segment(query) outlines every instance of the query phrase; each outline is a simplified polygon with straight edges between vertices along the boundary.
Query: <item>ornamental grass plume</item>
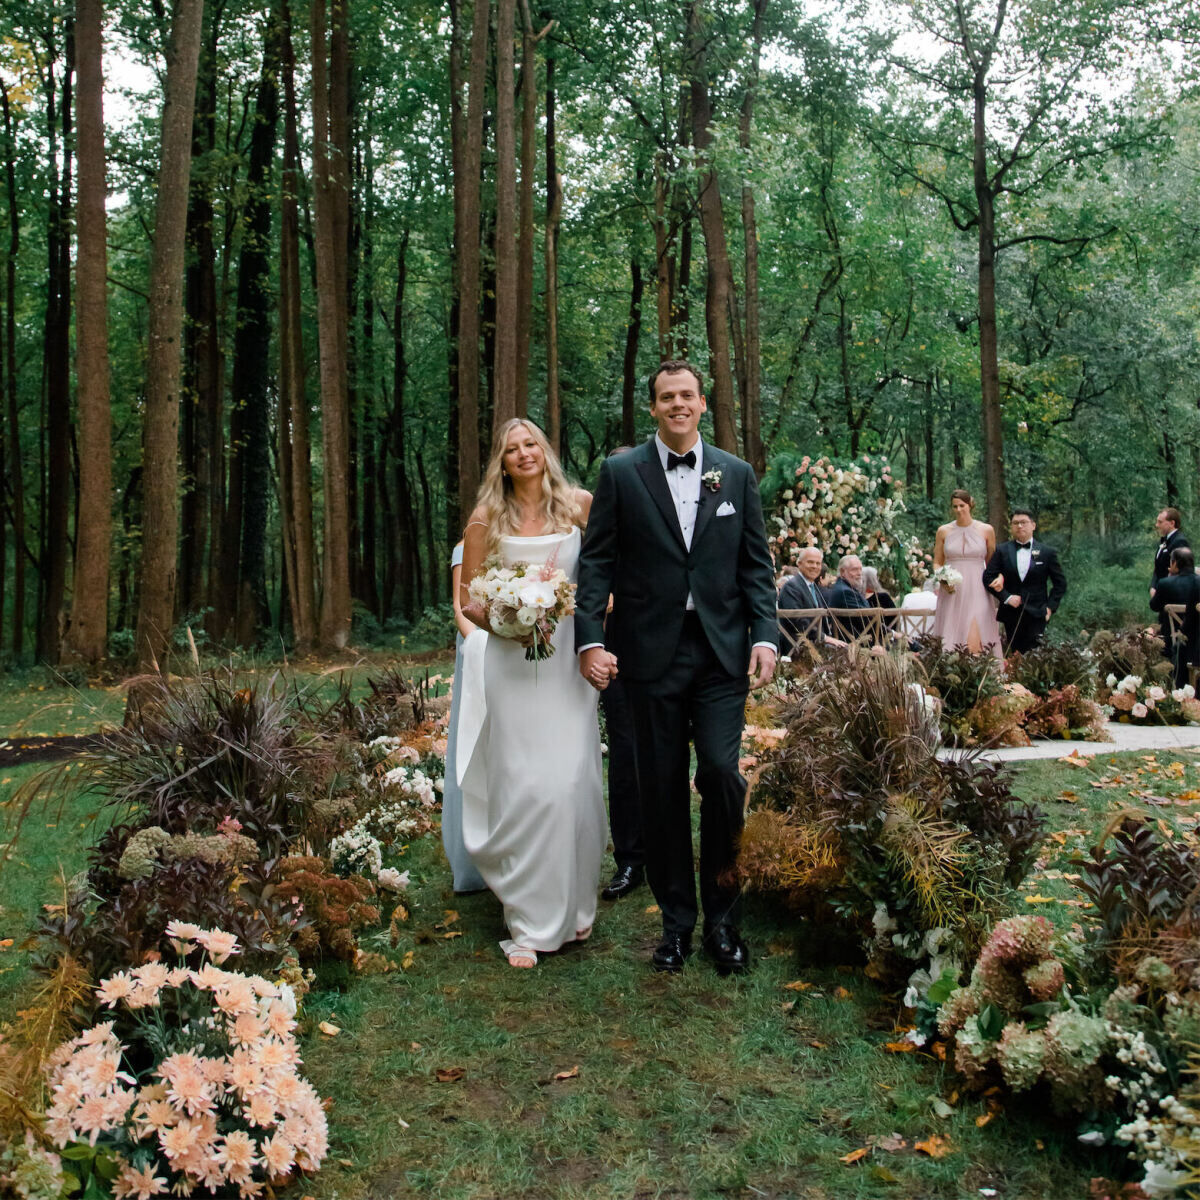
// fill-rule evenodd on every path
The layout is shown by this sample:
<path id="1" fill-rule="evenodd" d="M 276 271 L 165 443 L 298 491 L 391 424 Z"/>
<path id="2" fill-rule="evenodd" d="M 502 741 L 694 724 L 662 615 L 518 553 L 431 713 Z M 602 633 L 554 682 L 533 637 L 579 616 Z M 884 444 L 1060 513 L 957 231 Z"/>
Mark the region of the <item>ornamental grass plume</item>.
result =
<path id="1" fill-rule="evenodd" d="M 46 1113 L 45 1132 L 61 1150 L 82 1142 L 106 1154 L 116 1170 L 111 1193 L 116 1197 L 172 1194 L 253 1197 L 294 1170 L 316 1171 L 327 1153 L 328 1129 L 321 1097 L 299 1073 L 300 1057 L 294 1035 L 296 1002 L 289 986 L 223 969 L 210 960 L 238 954 L 237 940 L 225 931 L 173 922 L 169 931 L 180 951 L 179 967 L 145 964 L 102 981 L 95 995 L 112 1016 L 60 1045 L 46 1062 L 52 1101 Z M 199 968 L 186 966 L 187 957 L 201 955 Z"/>

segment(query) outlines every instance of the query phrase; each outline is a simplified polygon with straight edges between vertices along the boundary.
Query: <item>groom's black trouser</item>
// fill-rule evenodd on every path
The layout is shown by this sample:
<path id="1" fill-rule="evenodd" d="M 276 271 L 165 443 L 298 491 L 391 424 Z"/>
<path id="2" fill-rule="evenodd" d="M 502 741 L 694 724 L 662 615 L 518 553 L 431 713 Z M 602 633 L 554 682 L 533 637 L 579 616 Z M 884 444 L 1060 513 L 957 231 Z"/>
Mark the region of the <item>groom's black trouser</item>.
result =
<path id="1" fill-rule="evenodd" d="M 608 748 L 608 785 L 609 817 L 614 859 L 618 868 L 641 868 L 645 861 L 637 768 L 635 726 L 624 680 L 618 676 L 599 696 L 604 711 Z"/>
<path id="2" fill-rule="evenodd" d="M 743 817 L 746 782 L 738 769 L 748 678 L 729 675 L 718 661 L 695 614 L 688 614 L 674 658 L 662 676 L 649 682 L 625 679 L 636 728 L 638 766 L 648 882 L 662 913 L 664 933 L 690 933 L 698 921 L 691 825 L 689 741 L 695 746 L 698 764 L 695 780 L 700 796 L 700 892 L 705 931 L 721 923 L 736 923 L 739 890 L 732 876 Z"/>

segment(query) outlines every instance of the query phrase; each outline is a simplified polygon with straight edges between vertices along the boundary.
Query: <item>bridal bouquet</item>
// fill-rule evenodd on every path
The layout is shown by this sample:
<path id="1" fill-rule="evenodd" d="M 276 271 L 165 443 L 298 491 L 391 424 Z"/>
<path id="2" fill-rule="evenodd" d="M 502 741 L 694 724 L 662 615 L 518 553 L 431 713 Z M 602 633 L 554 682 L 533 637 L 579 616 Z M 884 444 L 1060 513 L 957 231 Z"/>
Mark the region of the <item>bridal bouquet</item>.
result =
<path id="1" fill-rule="evenodd" d="M 944 589 L 948 593 L 953 593 L 963 581 L 963 576 L 959 571 L 946 565 L 942 565 L 933 571 L 930 578 L 940 589 Z"/>
<path id="2" fill-rule="evenodd" d="M 469 585 L 470 598 L 485 609 L 490 629 L 499 636 L 522 640 L 532 635 L 533 642 L 526 649 L 525 659 L 534 662 L 547 659 L 555 653 L 551 638 L 559 621 L 575 612 L 574 601 L 576 586 L 551 560 L 542 564 L 516 563 L 506 567 L 494 559 Z"/>

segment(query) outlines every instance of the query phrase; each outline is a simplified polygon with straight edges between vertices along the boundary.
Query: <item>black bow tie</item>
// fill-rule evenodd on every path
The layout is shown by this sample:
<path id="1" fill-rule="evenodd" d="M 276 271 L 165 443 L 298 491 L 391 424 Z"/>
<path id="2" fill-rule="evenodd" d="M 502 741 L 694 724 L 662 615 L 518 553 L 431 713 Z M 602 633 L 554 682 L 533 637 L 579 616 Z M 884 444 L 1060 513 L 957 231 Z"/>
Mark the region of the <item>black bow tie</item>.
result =
<path id="1" fill-rule="evenodd" d="M 679 465 L 686 465 L 689 469 L 694 469 L 696 462 L 695 450 L 690 450 L 682 455 L 676 455 L 675 453 L 668 451 L 667 460 L 667 471 L 675 470 Z"/>
<path id="2" fill-rule="evenodd" d="M 1015 545 L 1017 550 L 1031 550 L 1032 546 L 1032 542 L 1024 543 L 1017 542 Z"/>

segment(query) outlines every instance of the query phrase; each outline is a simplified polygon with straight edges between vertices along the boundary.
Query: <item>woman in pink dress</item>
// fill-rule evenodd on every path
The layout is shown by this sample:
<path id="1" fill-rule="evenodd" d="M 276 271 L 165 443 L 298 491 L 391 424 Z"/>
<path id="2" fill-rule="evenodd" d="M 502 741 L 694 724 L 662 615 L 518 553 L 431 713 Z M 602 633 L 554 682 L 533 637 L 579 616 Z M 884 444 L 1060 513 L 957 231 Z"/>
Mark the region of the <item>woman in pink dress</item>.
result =
<path id="1" fill-rule="evenodd" d="M 935 568 L 945 565 L 959 571 L 963 581 L 952 590 L 943 584 L 939 586 L 933 632 L 947 648 L 964 648 L 975 653 L 987 648 L 1002 662 L 1001 636 L 995 614 L 996 604 L 983 585 L 982 576 L 987 561 L 995 548 L 995 534 L 992 525 L 973 519 L 974 500 L 967 491 L 960 489 L 952 493 L 951 504 L 955 520 L 938 527 L 934 555 Z"/>

